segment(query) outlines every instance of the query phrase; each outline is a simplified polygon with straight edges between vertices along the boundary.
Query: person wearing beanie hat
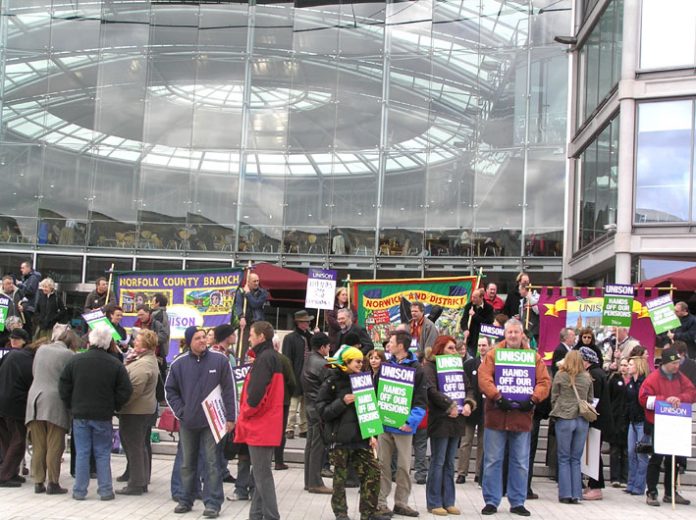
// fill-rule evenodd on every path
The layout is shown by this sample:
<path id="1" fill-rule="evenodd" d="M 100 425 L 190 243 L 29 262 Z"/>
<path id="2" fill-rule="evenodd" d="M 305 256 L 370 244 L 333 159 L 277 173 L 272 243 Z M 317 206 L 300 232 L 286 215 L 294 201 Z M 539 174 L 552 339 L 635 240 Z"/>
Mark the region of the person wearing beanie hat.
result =
<path id="1" fill-rule="evenodd" d="M 228 357 L 216 351 L 207 349 L 205 331 L 201 328 L 192 326 L 185 329 L 184 336 L 188 351 L 178 356 L 172 363 L 165 384 L 166 400 L 175 416 L 180 420 L 180 442 L 184 463 L 181 467 L 182 492 L 178 497 L 178 504 L 174 510 L 175 513 L 185 513 L 191 510 L 195 501 L 196 479 L 199 472 L 199 462 L 203 461 L 206 486 L 208 490 L 204 493 L 203 500 L 205 508 L 203 516 L 207 518 L 216 518 L 224 501 L 222 474 L 219 467 L 218 446 L 209 427 L 202 405 L 203 400 L 215 389 L 219 386 L 224 407 L 227 433 L 231 432 L 234 428 L 236 413 L 235 391 Z M 202 450 L 204 457 L 198 457 Z"/>
<path id="2" fill-rule="evenodd" d="M 328 356 L 331 344 L 330 339 L 326 334 L 319 332 L 312 337 L 310 344 L 312 349 L 305 361 L 301 381 L 305 402 L 307 418 L 307 437 L 304 458 L 304 488 L 316 491 L 323 488 L 328 489 L 325 485 L 321 475 L 324 451 L 324 445 L 321 435 L 321 420 L 316 408 L 316 400 L 319 389 L 328 376 L 326 355 Z"/>
<path id="3" fill-rule="evenodd" d="M 214 333 L 214 343 L 210 348 L 223 354 L 228 357 L 233 367 L 236 363 L 236 360 L 234 356 L 234 347 L 237 340 L 236 330 L 232 325 L 226 324 L 217 326 L 213 329 Z"/>
<path id="4" fill-rule="evenodd" d="M 591 377 L 593 385 L 593 397 L 599 400 L 596 406 L 598 414 L 598 419 L 591 424 L 593 428 L 600 430 L 602 440 L 610 439 L 614 431 L 614 423 L 610 399 L 608 378 L 606 373 L 603 369 L 599 359 L 596 353 L 591 347 L 584 346 L 579 349 L 585 368 Z M 599 458 L 599 479 L 597 480 L 590 478 L 588 482 L 588 486 L 583 495 L 583 500 L 599 500 L 603 499 L 602 490 L 605 486 L 603 472 L 603 462 L 600 453 Z"/>
<path id="5" fill-rule="evenodd" d="M 645 430 L 647 434 L 654 434 L 655 409 L 657 401 L 668 402 L 672 407 L 677 408 L 683 403 L 693 404 L 696 400 L 696 389 L 689 379 L 680 370 L 680 361 L 677 350 L 670 346 L 662 351 L 662 363 L 659 369 L 654 371 L 648 375 L 640 388 L 638 400 L 645 410 L 646 425 Z M 664 491 L 663 502 L 670 503 L 674 494 L 674 500 L 676 504 L 687 505 L 691 502 L 677 493 L 676 482 L 672 482 L 672 456 L 653 453 L 650 458 L 648 465 L 646 482 L 647 486 L 646 503 L 651 506 L 660 506 L 657 487 L 661 470 L 664 462 Z"/>
<path id="6" fill-rule="evenodd" d="M 344 344 L 329 360 L 332 368 L 329 376 L 319 389 L 316 402 L 317 411 L 324 423 L 324 438 L 329 444 L 329 460 L 334 466 L 333 489 L 331 504 L 333 512 L 337 520 L 345 520 L 349 519 L 345 489 L 349 466 L 355 470 L 360 480 L 360 502 L 359 507 L 360 517 L 364 520 L 386 520 L 391 517 L 377 512 L 380 468 L 373 451 L 377 449 L 377 437 L 362 438 L 351 383 L 351 376 L 362 373 L 363 355 L 360 349 Z M 366 373 L 362 376 L 370 378 Z"/>

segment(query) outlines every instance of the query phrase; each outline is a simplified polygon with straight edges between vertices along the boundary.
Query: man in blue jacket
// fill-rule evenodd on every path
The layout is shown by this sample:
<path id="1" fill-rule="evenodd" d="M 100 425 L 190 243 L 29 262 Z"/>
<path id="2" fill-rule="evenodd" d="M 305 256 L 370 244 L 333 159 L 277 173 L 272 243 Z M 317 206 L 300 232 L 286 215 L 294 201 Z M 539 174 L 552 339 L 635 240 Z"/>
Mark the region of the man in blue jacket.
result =
<path id="1" fill-rule="evenodd" d="M 422 369 L 414 353 L 409 350 L 411 343 L 411 335 L 404 331 L 396 331 L 391 333 L 387 348 L 391 355 L 390 359 L 387 363 L 416 369 L 413 394 L 411 405 L 410 414 L 404 424 L 398 428 L 384 426 L 385 432 L 379 436 L 379 456 L 381 476 L 377 515 L 392 514 L 387 505 L 387 499 L 391 491 L 391 463 L 395 450 L 397 455 L 396 486 L 393 514 L 414 517 L 420 516 L 418 512 L 407 505 L 411 490 L 410 467 L 413 436 L 425 415 L 427 399 L 426 386 Z M 378 379 L 374 382 L 378 386 Z"/>
<path id="2" fill-rule="evenodd" d="M 206 346 L 206 334 L 203 329 L 192 326 L 185 330 L 185 341 L 190 349 L 172 362 L 165 385 L 166 399 L 175 416 L 180 420 L 180 440 L 183 456 L 183 463 L 181 469 L 181 477 L 184 489 L 174 513 L 184 513 L 191 511 L 196 494 L 195 479 L 198 472 L 199 451 L 204 449 L 205 479 L 210 493 L 204 499 L 204 518 L 217 518 L 224 499 L 222 475 L 218 470 L 217 446 L 202 407 L 202 403 L 217 386 L 221 386 L 221 393 L 226 415 L 226 428 L 228 433 L 233 430 L 236 416 L 233 381 L 230 367 L 227 357 L 219 352 L 208 350 Z"/>

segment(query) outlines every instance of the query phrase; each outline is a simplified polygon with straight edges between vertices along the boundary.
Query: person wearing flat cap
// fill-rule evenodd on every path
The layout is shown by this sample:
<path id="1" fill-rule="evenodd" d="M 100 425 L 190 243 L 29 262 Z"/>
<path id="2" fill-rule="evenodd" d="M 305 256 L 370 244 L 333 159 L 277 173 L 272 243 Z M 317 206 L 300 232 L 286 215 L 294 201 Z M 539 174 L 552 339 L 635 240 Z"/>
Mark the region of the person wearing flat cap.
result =
<path id="1" fill-rule="evenodd" d="M 645 410 L 645 435 L 653 435 L 656 401 L 665 401 L 677 409 L 682 402 L 692 404 L 696 399 L 696 389 L 689 379 L 679 371 L 680 365 L 680 358 L 676 348 L 671 347 L 663 349 L 661 358 L 662 362 L 660 368 L 649 374 L 641 386 L 639 394 L 639 402 Z M 647 486 L 646 503 L 651 506 L 660 506 L 657 487 L 659 481 L 660 471 L 664 463 L 664 491 L 663 502 L 670 503 L 674 492 L 675 504 L 689 505 L 690 501 L 681 496 L 676 489 L 676 482 L 672 482 L 672 457 L 654 453 L 649 460 L 646 480 Z"/>
<path id="2" fill-rule="evenodd" d="M 597 354 L 591 347 L 584 346 L 579 349 L 586 370 L 592 378 L 594 398 L 599 400 L 595 407 L 599 415 L 596 421 L 592 423 L 592 428 L 600 430 L 602 439 L 608 439 L 612 434 L 614 429 L 614 425 L 610 399 L 608 379 Z M 603 463 L 600 453 L 599 468 L 599 480 L 589 478 L 588 487 L 583 494 L 583 500 L 602 500 L 602 490 L 605 486 L 603 474 Z"/>
<path id="3" fill-rule="evenodd" d="M 305 310 L 301 310 L 294 313 L 295 329 L 283 339 L 282 352 L 292 363 L 296 381 L 301 381 L 305 358 L 309 355 L 312 336 L 310 325 L 314 318 Z M 295 426 L 298 426 L 300 437 L 307 437 L 307 423 L 302 384 L 297 384 L 290 403 L 289 418 L 286 428 L 286 438 L 294 438 Z"/>

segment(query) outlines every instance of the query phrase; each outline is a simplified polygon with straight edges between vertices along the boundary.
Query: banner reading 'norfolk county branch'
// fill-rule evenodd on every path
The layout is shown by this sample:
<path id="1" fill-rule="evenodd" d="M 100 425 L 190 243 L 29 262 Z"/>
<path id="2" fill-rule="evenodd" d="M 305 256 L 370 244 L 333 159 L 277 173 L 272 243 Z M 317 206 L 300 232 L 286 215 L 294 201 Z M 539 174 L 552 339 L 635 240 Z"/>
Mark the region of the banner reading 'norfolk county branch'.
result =
<path id="1" fill-rule="evenodd" d="M 184 336 L 185 329 L 190 326 L 209 327 L 230 323 L 231 312 L 234 307 L 234 299 L 242 278 L 242 270 L 218 269 L 220 270 L 118 272 L 114 273 L 114 287 L 118 304 L 123 308 L 124 316 L 121 325 L 132 328 L 137 318 L 135 309 L 141 304 L 151 305 L 154 295 L 158 293 L 164 294 L 168 300 L 167 312 L 170 326 L 170 345 L 168 359 L 173 359 L 179 352 L 179 342 Z"/>
<path id="2" fill-rule="evenodd" d="M 461 336 L 459 325 L 464 307 L 468 301 L 477 279 L 475 276 L 461 277 L 418 279 L 356 280 L 351 280 L 352 301 L 357 310 L 358 323 L 367 329 L 374 343 L 379 344 L 388 339 L 388 331 L 401 323 L 401 305 L 409 306 L 417 300 L 425 304 L 425 313 L 429 314 L 433 306 L 442 307 L 442 313 L 436 321 L 436 325 L 442 335 Z"/>

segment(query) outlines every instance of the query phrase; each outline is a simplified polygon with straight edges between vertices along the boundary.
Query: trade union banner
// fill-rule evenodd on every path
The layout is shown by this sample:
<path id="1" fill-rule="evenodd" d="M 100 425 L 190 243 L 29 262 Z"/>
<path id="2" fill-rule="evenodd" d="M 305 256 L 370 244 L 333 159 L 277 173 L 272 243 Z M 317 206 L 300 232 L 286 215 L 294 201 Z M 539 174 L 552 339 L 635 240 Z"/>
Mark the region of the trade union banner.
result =
<path id="1" fill-rule="evenodd" d="M 477 276 L 461 277 L 417 279 L 355 280 L 351 280 L 351 296 L 353 305 L 357 310 L 358 323 L 366 328 L 373 342 L 379 344 L 388 339 L 388 331 L 394 328 L 402 322 L 403 308 L 407 308 L 410 314 L 410 304 L 418 300 L 424 304 L 426 316 L 436 309 L 441 312 L 435 322 L 441 335 L 461 336 L 460 323 L 464 306 L 470 300 L 470 296 L 477 280 Z"/>
<path id="2" fill-rule="evenodd" d="M 561 328 L 568 327 L 578 330 L 584 327 L 593 328 L 600 349 L 603 340 L 614 334 L 614 326 L 603 325 L 603 309 L 605 300 L 603 287 L 568 288 L 564 287 L 541 287 L 539 291 L 540 298 L 538 303 L 540 324 L 538 351 L 546 363 L 550 365 L 554 349 L 559 345 Z M 635 291 L 631 304 L 631 317 L 629 334 L 648 349 L 650 360 L 654 355 L 655 335 L 646 303 L 647 300 L 658 295 L 657 289 L 647 290 L 640 288 Z"/>
<path id="3" fill-rule="evenodd" d="M 221 270 L 114 272 L 114 283 L 116 300 L 123 309 L 124 315 L 121 325 L 132 328 L 137 318 L 136 309 L 139 304 L 151 304 L 154 294 L 163 293 L 168 299 L 167 313 L 169 317 L 171 339 L 168 358 L 172 359 L 179 353 L 179 342 L 184 336 L 185 329 L 190 326 L 211 327 L 230 323 L 231 314 L 238 288 L 242 279 L 242 270 Z"/>

